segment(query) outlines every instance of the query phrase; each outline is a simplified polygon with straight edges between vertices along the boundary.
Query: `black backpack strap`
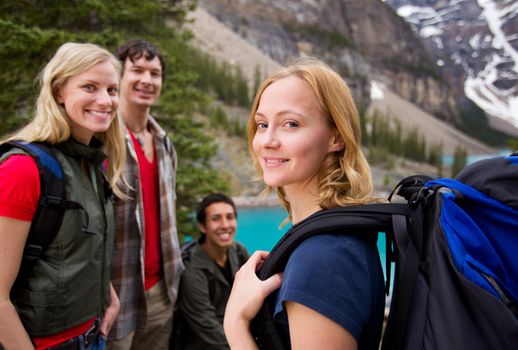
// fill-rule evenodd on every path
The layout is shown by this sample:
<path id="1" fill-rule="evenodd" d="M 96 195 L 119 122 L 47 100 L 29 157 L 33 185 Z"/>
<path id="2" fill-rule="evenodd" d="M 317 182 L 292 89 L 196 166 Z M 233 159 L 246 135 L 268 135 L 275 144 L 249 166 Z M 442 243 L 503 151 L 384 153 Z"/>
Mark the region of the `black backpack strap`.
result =
<path id="1" fill-rule="evenodd" d="M 409 235 L 408 228 L 407 217 L 395 214 L 393 223 L 394 225 L 394 236 L 399 254 L 399 260 L 398 262 L 400 271 L 397 272 L 398 280 L 396 281 L 397 287 L 393 292 L 393 298 L 391 302 L 391 316 L 394 317 L 393 329 L 392 330 L 396 349 L 404 349 L 406 341 L 407 321 L 417 276 L 419 263 L 419 256 L 418 251 Z"/>
<path id="2" fill-rule="evenodd" d="M 342 207 L 325 210 L 316 213 L 307 218 L 294 226 L 286 233 L 272 250 L 258 272 L 258 277 L 264 280 L 274 274 L 283 271 L 289 257 L 295 248 L 303 241 L 312 236 L 324 233 L 329 234 L 335 233 L 340 234 L 348 233 L 352 230 L 359 233 L 363 232 L 372 233 L 384 232 L 392 227 L 392 215 L 397 214 L 408 216 L 410 212 L 407 204 L 393 203 L 373 204 Z"/>
<path id="3" fill-rule="evenodd" d="M 276 273 L 283 271 L 290 255 L 301 242 L 310 237 L 320 234 L 345 234 L 354 233 L 377 234 L 384 231 L 387 235 L 387 239 L 391 238 L 393 227 L 393 216 L 397 215 L 405 218 L 411 214 L 408 204 L 390 203 L 383 204 L 372 204 L 335 208 L 317 212 L 294 226 L 287 232 L 273 249 L 257 273 L 258 277 L 263 280 Z M 271 294 L 265 301 L 256 317 L 251 324 L 252 333 L 259 347 L 263 349 L 289 349 L 289 346 L 281 335 L 273 319 L 273 311 L 275 300 L 275 294 Z M 390 279 L 390 274 L 387 274 L 387 279 Z"/>
<path id="4" fill-rule="evenodd" d="M 404 196 L 408 202 L 409 216 L 393 215 L 393 236 L 396 249 L 396 278 L 390 308 L 389 318 L 382 341 L 382 349 L 402 349 L 406 347 L 410 311 L 416 288 L 421 257 L 425 256 L 424 228 L 425 218 L 437 193 L 435 188 L 422 186 L 428 181 L 428 177 L 407 177 L 410 181 L 403 184 L 398 194 Z M 401 189 L 407 189 L 401 194 Z"/>
<path id="5" fill-rule="evenodd" d="M 35 161 L 38 168 L 40 181 L 40 196 L 36 212 L 33 218 L 24 250 L 19 272 L 15 284 L 11 290 L 11 296 L 16 298 L 15 287 L 24 280 L 30 271 L 32 267 L 39 258 L 44 250 L 52 241 L 55 237 L 61 225 L 65 209 L 74 206 L 65 200 L 66 196 L 65 184 L 63 171 L 59 162 L 50 147 L 43 143 L 32 143 L 17 141 L 11 141 L 2 145 L 1 154 L 13 148 L 19 148 L 32 157 Z"/>
<path id="6" fill-rule="evenodd" d="M 172 143 L 168 135 L 167 134 L 163 137 L 163 141 L 165 148 L 168 153 L 171 153 L 172 149 Z"/>
<path id="7" fill-rule="evenodd" d="M 174 152 L 173 142 L 171 141 L 170 137 L 166 134 L 165 136 L 164 134 L 163 140 L 164 146 L 169 156 L 170 156 L 172 152 L 171 162 L 172 160 L 173 169 L 176 170 L 175 165 L 177 166 L 177 157 L 176 152 Z"/>
<path id="8" fill-rule="evenodd" d="M 197 240 L 193 240 L 184 244 L 181 248 L 181 254 L 182 260 L 186 261 L 190 260 L 190 257 L 193 249 L 197 243 Z"/>
<path id="9" fill-rule="evenodd" d="M 41 143 L 12 142 L 13 146 L 20 148 L 32 156 L 36 163 L 39 171 L 40 179 L 40 197 L 37 209 L 32 222 L 26 246 L 25 247 L 23 259 L 28 262 L 35 262 L 40 256 L 42 251 L 54 238 L 61 225 L 62 219 L 64 214 L 66 194 L 63 171 L 60 164 L 50 148 L 46 145 Z"/>

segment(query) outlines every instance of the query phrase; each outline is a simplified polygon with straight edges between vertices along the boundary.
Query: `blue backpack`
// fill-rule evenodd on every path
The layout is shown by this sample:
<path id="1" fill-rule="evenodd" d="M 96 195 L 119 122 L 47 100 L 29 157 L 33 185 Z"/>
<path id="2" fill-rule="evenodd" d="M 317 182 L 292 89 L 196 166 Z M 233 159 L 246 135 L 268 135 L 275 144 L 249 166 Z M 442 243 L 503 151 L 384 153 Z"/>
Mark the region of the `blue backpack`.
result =
<path id="1" fill-rule="evenodd" d="M 518 154 L 479 161 L 467 167 L 454 179 L 433 179 L 423 176 L 412 176 L 401 181 L 392 192 L 404 198 L 404 203 L 370 204 L 324 210 L 314 214 L 291 228 L 276 245 L 258 272 L 259 278 L 264 279 L 283 270 L 291 253 L 306 238 L 320 234 L 335 234 L 361 233 L 377 236 L 380 232 L 386 235 L 386 288 L 387 296 L 391 283 L 391 262 L 396 263 L 390 308 L 381 345 L 381 349 L 518 349 Z M 276 292 L 268 297 L 251 325 L 252 332 L 260 349 L 290 349 L 273 318 Z"/>

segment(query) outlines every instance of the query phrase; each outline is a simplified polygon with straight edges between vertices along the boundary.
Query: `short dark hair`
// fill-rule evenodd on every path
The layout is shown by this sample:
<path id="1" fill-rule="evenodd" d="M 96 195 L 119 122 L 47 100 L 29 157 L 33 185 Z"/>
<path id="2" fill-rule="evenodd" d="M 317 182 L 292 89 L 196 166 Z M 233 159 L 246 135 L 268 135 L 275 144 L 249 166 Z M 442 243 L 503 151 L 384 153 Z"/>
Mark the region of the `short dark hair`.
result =
<path id="1" fill-rule="evenodd" d="M 237 211 L 234 203 L 232 199 L 226 195 L 221 193 L 214 193 L 205 197 L 199 204 L 197 210 L 197 214 L 196 216 L 198 223 L 205 225 L 206 223 L 206 211 L 207 207 L 214 203 L 218 203 L 221 202 L 226 203 L 232 206 L 237 219 Z"/>
<path id="2" fill-rule="evenodd" d="M 121 62 L 124 69 L 127 58 L 129 58 L 131 62 L 134 62 L 143 56 L 149 61 L 154 59 L 155 55 L 159 60 L 161 65 L 162 73 L 162 80 L 165 81 L 165 75 L 166 69 L 165 60 L 159 49 L 151 43 L 145 40 L 137 39 L 133 39 L 135 40 L 130 40 L 121 45 L 117 50 L 116 56 Z"/>

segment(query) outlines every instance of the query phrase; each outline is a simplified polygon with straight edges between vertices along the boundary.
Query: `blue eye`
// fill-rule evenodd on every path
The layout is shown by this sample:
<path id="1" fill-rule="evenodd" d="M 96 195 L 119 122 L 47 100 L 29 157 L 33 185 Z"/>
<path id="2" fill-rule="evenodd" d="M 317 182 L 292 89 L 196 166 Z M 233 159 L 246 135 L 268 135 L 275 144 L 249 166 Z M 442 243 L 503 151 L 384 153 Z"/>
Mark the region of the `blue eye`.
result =
<path id="1" fill-rule="evenodd" d="M 293 121 L 289 121 L 285 124 L 290 128 L 297 128 L 299 126 L 298 123 L 297 123 Z"/>
<path id="2" fill-rule="evenodd" d="M 267 124 L 263 122 L 257 122 L 257 128 L 259 129 L 263 129 L 267 128 Z"/>

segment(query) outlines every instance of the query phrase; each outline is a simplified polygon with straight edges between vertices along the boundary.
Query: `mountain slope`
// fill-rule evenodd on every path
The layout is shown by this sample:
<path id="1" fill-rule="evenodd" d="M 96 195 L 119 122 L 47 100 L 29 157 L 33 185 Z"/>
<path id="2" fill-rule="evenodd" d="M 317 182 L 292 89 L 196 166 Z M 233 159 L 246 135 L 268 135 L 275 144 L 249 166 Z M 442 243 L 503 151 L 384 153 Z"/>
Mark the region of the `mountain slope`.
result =
<path id="1" fill-rule="evenodd" d="M 446 1 L 428 0 L 387 0 L 388 4 L 397 10 L 398 14 L 405 19 L 422 39 L 428 50 L 432 55 L 439 69 L 454 88 L 457 94 L 463 93 L 491 116 L 501 119 L 499 120 L 492 119 L 492 125 L 508 133 L 518 134 L 518 2 L 513 0 L 450 0 Z"/>
<path id="2" fill-rule="evenodd" d="M 265 75 L 272 73 L 282 66 L 242 37 L 231 30 L 202 7 L 198 7 L 190 16 L 193 21 L 188 25 L 195 35 L 195 45 L 219 59 L 242 67 L 245 73 L 252 81 L 255 67 L 260 66 Z M 445 154 L 453 154 L 455 147 L 460 144 L 471 154 L 490 153 L 491 148 L 465 135 L 448 124 L 437 120 L 431 120 L 432 115 L 394 92 L 382 82 L 385 99 L 372 99 L 368 109 L 370 111 L 378 110 L 384 114 L 399 118 L 410 128 L 416 126 L 430 142 L 443 141 Z M 247 111 L 242 111 L 236 115 L 244 121 L 248 118 Z M 369 81 L 368 95 L 370 100 L 371 93 Z M 432 124 L 437 130 L 433 131 L 431 127 Z M 346 78 L 346 82 L 350 83 L 350 79 Z"/>
<path id="3" fill-rule="evenodd" d="M 194 21 L 188 25 L 195 37 L 194 42 L 199 48 L 223 61 L 232 63 L 243 67 L 243 71 L 251 80 L 256 66 L 262 67 L 265 75 L 269 74 L 279 69 L 281 65 L 220 22 L 203 8 L 200 7 L 191 13 L 190 18 Z M 466 148 L 470 154 L 475 154 L 491 152 L 490 148 L 466 136 L 448 124 L 439 121 L 416 105 L 409 102 L 386 87 L 381 86 L 383 93 L 383 98 L 373 98 L 369 111 L 378 110 L 404 119 L 404 124 L 422 126 L 421 132 L 435 142 L 440 137 L 443 141 L 446 150 L 452 150 L 458 143 Z M 248 203 L 249 197 L 258 195 L 262 189 L 261 183 L 251 181 L 255 171 L 247 151 L 246 140 L 237 137 L 229 138 L 224 133 L 211 130 L 211 134 L 220 147 L 217 155 L 214 160 L 215 166 L 230 177 L 232 182 L 233 195 L 247 197 L 239 199 Z M 376 196 L 386 197 L 392 186 L 405 176 L 415 173 L 425 173 L 432 174 L 437 170 L 433 167 L 405 160 L 397 160 L 397 166 L 388 169 L 378 166 L 372 167 Z M 225 111 L 229 114 L 244 121 L 248 120 L 248 109 L 233 108 Z M 437 132 L 428 132 L 435 124 L 441 124 L 437 128 Z M 267 201 L 277 202 L 276 197 L 268 197 Z M 371 91 L 369 82 L 369 97 Z"/>
<path id="4" fill-rule="evenodd" d="M 282 66 L 256 47 L 250 44 L 244 40 L 237 34 L 220 22 L 202 7 L 197 7 L 189 16 L 192 22 L 187 24 L 187 27 L 194 33 L 195 37 L 194 43 L 197 47 L 210 54 L 215 58 L 221 61 L 239 65 L 243 70 L 249 81 L 253 81 L 256 68 L 259 67 L 263 75 L 266 76 L 277 70 Z"/>
<path id="5" fill-rule="evenodd" d="M 399 120 L 408 130 L 417 129 L 430 142 L 441 143 L 445 154 L 454 154 L 455 148 L 459 145 L 466 149 L 469 154 L 488 154 L 494 152 L 494 150 L 481 142 L 468 136 L 445 122 L 424 111 L 414 104 L 404 99 L 388 89 L 383 84 L 373 83 L 371 94 L 372 99 L 367 112 L 371 114 L 377 111 L 385 116 Z"/>
<path id="6" fill-rule="evenodd" d="M 439 112 L 446 118 L 455 119 L 458 113 L 455 101 L 447 86 L 436 73 L 434 64 L 418 39 L 407 24 L 389 7 L 378 0 L 282 0 L 200 0 L 198 4 L 247 41 L 277 61 L 281 63 L 294 56 L 309 55 L 321 58 L 346 77 L 359 103 L 368 102 L 371 76 L 384 77 L 387 85 L 393 90 L 427 110 L 434 113 Z"/>

